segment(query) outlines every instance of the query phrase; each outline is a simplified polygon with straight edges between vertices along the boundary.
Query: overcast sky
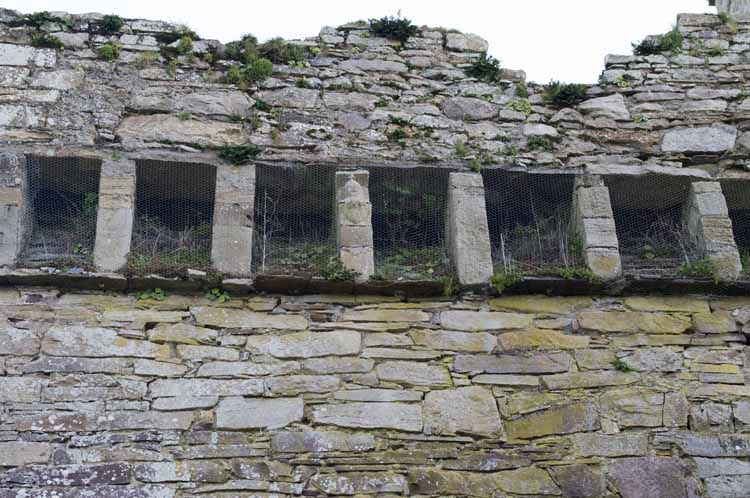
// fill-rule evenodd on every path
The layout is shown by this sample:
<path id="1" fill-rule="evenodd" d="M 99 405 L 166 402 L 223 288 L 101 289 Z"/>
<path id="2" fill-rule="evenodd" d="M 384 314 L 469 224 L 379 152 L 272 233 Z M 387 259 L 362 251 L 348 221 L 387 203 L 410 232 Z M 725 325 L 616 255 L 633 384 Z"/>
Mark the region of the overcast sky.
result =
<path id="1" fill-rule="evenodd" d="M 186 24 L 205 38 L 214 38 L 226 42 L 238 39 L 243 33 L 253 33 L 261 40 L 276 36 L 299 38 L 315 36 L 323 25 L 335 26 L 350 21 L 400 13 L 418 25 L 441 26 L 478 34 L 489 41 L 491 54 L 500 59 L 504 67 L 526 70 L 529 80 L 544 83 L 552 79 L 573 82 L 595 82 L 603 68 L 604 56 L 609 53 L 630 54 L 630 43 L 648 35 L 668 31 L 682 12 L 715 12 L 705 0 L 370 0 L 213 0 L 209 1 L 133 0 L 110 2 L 99 0 L 4 0 L 1 7 L 18 10 L 25 13 L 44 10 L 77 13 L 94 12 L 118 14 L 123 17 L 167 20 Z"/>

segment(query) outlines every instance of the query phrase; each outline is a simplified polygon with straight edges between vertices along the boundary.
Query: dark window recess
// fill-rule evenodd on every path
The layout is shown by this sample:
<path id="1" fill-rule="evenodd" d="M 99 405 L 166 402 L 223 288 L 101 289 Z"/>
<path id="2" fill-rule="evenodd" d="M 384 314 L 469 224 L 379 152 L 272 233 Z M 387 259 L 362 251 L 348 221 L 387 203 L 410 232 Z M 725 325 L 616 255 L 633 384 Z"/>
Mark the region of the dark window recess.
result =
<path id="1" fill-rule="evenodd" d="M 93 269 L 93 250 L 95 241 L 101 162 L 96 159 L 72 157 L 27 156 L 25 193 L 27 210 L 25 216 L 25 236 L 21 250 L 20 266 L 31 267 L 47 266 L 70 269 L 74 268 Z"/>
<path id="2" fill-rule="evenodd" d="M 335 187 L 335 167 L 306 165 L 256 165 L 256 179 L 253 269 L 255 274 L 272 275 L 323 276 L 339 262 L 335 240 L 334 219 Z"/>
<path id="3" fill-rule="evenodd" d="M 483 175 L 493 260 L 495 271 L 499 273 L 521 273 L 531 275 L 559 275 L 569 268 L 583 268 L 582 243 L 571 235 L 570 222 L 574 175 L 545 173 L 538 174 L 497 169 L 483 169 Z"/>
<path id="4" fill-rule="evenodd" d="M 136 163 L 136 197 L 133 236 L 128 263 L 128 273 L 139 275 L 154 274 L 165 276 L 185 276 L 188 270 L 209 271 L 216 175 L 216 168 L 210 165 L 149 160 L 141 160 Z"/>
<path id="5" fill-rule="evenodd" d="M 371 167 L 369 189 L 373 212 L 372 218 L 375 262 L 375 278 L 392 281 L 399 280 L 431 280 L 449 275 L 449 261 L 446 248 L 445 231 L 449 169 L 417 167 L 413 168 Z"/>
<path id="6" fill-rule="evenodd" d="M 733 230 L 733 235 L 739 251 L 745 276 L 750 272 L 750 181 L 734 180 L 721 180 L 722 190 L 726 199 Z"/>
<path id="7" fill-rule="evenodd" d="M 616 228 L 620 249 L 624 275 L 660 278 L 673 278 L 679 276 L 682 265 L 699 259 L 699 255 L 691 242 L 683 220 L 683 211 L 689 194 L 691 179 L 664 175 L 649 175 L 641 176 L 616 175 L 605 177 L 605 183 L 609 188 Z"/>

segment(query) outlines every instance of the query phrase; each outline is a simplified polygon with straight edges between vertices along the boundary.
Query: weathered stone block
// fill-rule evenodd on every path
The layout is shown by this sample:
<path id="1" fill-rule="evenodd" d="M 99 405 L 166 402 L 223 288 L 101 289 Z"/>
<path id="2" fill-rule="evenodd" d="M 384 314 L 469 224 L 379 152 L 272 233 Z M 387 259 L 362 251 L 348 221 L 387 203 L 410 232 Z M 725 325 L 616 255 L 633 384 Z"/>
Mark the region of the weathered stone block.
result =
<path id="1" fill-rule="evenodd" d="M 500 434 L 503 427 L 494 397 L 490 390 L 480 387 L 467 387 L 450 390 L 440 390 L 427 393 L 424 404 L 424 432 L 428 434 L 446 435 L 458 433 L 491 436 Z"/>
<path id="2" fill-rule="evenodd" d="M 389 493 L 404 494 L 408 489 L 406 478 L 399 474 L 380 472 L 364 473 L 328 474 L 317 474 L 312 477 L 309 484 L 311 487 L 328 495 L 351 495 Z"/>
<path id="3" fill-rule="evenodd" d="M 230 166 L 226 165 L 218 165 L 217 170 L 211 253 L 212 264 L 217 271 L 234 276 L 247 276 L 251 273 L 254 215 L 255 181 L 255 165 Z"/>
<path id="4" fill-rule="evenodd" d="M 0 467 L 19 467 L 31 464 L 47 464 L 52 454 L 53 447 L 50 443 L 40 442 L 18 441 L 9 441 L 7 442 L 0 442 Z"/>
<path id="5" fill-rule="evenodd" d="M 441 325 L 445 329 L 469 332 L 491 330 L 524 329 L 531 327 L 532 321 L 529 315 L 511 313 L 493 312 L 449 311 L 445 311 L 440 314 Z"/>
<path id="6" fill-rule="evenodd" d="M 303 316 L 290 314 L 286 315 L 275 315 L 244 310 L 207 307 L 194 307 L 189 309 L 199 325 L 211 327 L 217 327 L 235 329 L 270 329 L 293 330 L 306 330 L 309 321 Z"/>
<path id="7" fill-rule="evenodd" d="M 305 431 L 303 432 L 279 432 L 271 435 L 271 446 L 274 451 L 285 453 L 299 453 L 354 452 L 365 452 L 375 448 L 375 437 L 370 434 L 351 434 L 334 431 Z"/>
<path id="8" fill-rule="evenodd" d="M 94 252 L 94 263 L 100 271 L 111 272 L 118 271 L 126 265 L 132 237 L 135 190 L 135 162 L 128 160 L 106 160 L 102 165 L 99 186 L 99 203 L 97 213 L 97 228 Z"/>
<path id="9" fill-rule="evenodd" d="M 311 418 L 315 423 L 333 425 L 342 427 L 359 428 L 379 428 L 392 429 L 410 432 L 420 432 L 422 428 L 422 410 L 420 405 L 400 403 L 353 403 L 325 405 L 314 408 Z"/>
<path id="10" fill-rule="evenodd" d="M 551 408 L 523 417 L 505 422 L 505 427 L 509 439 L 531 439 L 556 434 L 565 434 L 594 431 L 600 429 L 600 422 L 597 408 L 594 404 L 586 403 L 578 403 Z"/>
<path id="11" fill-rule="evenodd" d="M 358 332 L 350 331 L 335 331 L 333 332 L 305 332 L 282 335 L 273 335 L 253 336 L 249 337 L 246 346 L 249 351 L 272 355 L 278 358 L 309 358 L 327 356 L 339 356 L 354 355 L 360 352 L 361 342 L 361 337 Z"/>
<path id="12" fill-rule="evenodd" d="M 275 398 L 271 399 L 251 398 L 229 398 L 220 402 L 216 410 L 216 425 L 218 429 L 225 429 L 236 430 L 266 428 L 270 429 L 284 427 L 294 422 L 302 420 L 304 405 L 302 398 Z"/>
<path id="13" fill-rule="evenodd" d="M 641 498 L 645 496 L 656 496 L 674 498 L 689 498 L 697 495 L 699 484 L 695 479 L 691 478 L 689 469 L 678 458 L 645 457 L 617 459 L 609 467 L 609 475 L 610 479 L 623 498 Z"/>
<path id="14" fill-rule="evenodd" d="M 376 371 L 381 381 L 398 383 L 415 386 L 430 386 L 434 387 L 447 386 L 451 384 L 451 378 L 449 373 L 444 367 L 417 362 L 399 361 L 387 361 L 377 365 Z"/>
<path id="15" fill-rule="evenodd" d="M 446 234 L 451 261 L 459 282 L 463 285 L 487 284 L 493 275 L 493 266 L 482 175 L 466 173 L 451 173 L 449 177 Z"/>

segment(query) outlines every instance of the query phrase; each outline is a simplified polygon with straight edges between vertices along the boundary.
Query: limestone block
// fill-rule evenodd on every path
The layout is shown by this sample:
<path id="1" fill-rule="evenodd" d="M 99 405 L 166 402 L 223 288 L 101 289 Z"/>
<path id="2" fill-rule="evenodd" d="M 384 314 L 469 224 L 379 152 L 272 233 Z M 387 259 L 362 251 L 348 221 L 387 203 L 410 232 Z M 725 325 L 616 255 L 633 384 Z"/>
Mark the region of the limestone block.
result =
<path id="1" fill-rule="evenodd" d="M 248 276 L 251 272 L 254 217 L 255 181 L 255 165 L 230 166 L 226 165 L 218 165 L 217 170 L 211 253 L 212 264 L 217 271 L 234 276 Z"/>
<path id="2" fill-rule="evenodd" d="M 453 97 L 443 102 L 442 109 L 446 116 L 452 119 L 465 120 L 482 120 L 494 118 L 498 113 L 498 109 L 496 105 L 477 98 L 463 97 Z"/>
<path id="3" fill-rule="evenodd" d="M 613 218 L 584 218 L 582 221 L 582 241 L 585 249 L 594 248 L 608 248 L 617 249 L 619 246 L 614 220 Z"/>
<path id="4" fill-rule="evenodd" d="M 446 33 L 446 47 L 448 50 L 474 52 L 486 52 L 489 46 L 488 42 L 477 35 L 473 34 L 455 33 Z"/>
<path id="5" fill-rule="evenodd" d="M 622 121 L 628 121 L 631 119 L 630 114 L 625 104 L 625 100 L 622 94 L 616 93 L 608 96 L 589 99 L 578 106 L 579 111 L 594 118 L 602 117 Z"/>
<path id="6" fill-rule="evenodd" d="M 709 0 L 709 5 L 716 6 L 719 13 L 725 13 L 742 18 L 747 17 L 750 13 L 750 1 L 746 0 Z"/>
<path id="7" fill-rule="evenodd" d="M 126 265 L 132 237 L 135 191 L 135 162 L 128 160 L 107 160 L 102 163 L 99 190 L 99 205 L 97 215 L 97 225 L 94 252 L 94 264 L 100 271 L 111 272 L 118 271 Z"/>
<path id="8" fill-rule="evenodd" d="M 488 283 L 493 274 L 493 268 L 483 180 L 481 175 L 469 173 L 451 173 L 449 177 L 446 234 L 451 261 L 459 281 L 463 285 L 475 285 Z"/>
<path id="9" fill-rule="evenodd" d="M 384 403 L 357 403 L 331 404 L 319 406 L 314 409 L 311 416 L 311 420 L 317 423 L 353 428 L 379 428 L 392 429 L 411 432 L 420 432 L 422 428 L 422 408 L 416 404 L 382 402 Z"/>

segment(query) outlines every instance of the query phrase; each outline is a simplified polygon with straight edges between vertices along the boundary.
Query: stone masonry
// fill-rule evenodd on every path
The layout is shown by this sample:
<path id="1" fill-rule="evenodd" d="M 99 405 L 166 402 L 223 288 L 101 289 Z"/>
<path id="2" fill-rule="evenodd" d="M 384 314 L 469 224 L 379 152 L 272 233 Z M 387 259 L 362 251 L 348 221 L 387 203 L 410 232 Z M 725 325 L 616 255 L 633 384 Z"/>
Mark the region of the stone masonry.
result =
<path id="1" fill-rule="evenodd" d="M 220 304 L 200 296 L 172 295 L 159 301 L 106 293 L 61 293 L 50 289 L 8 288 L 0 291 L 0 311 L 5 324 L 0 330 L 0 497 L 178 497 L 411 496 L 653 498 L 735 498 L 746 492 L 750 449 L 750 393 L 747 381 L 747 329 L 750 318 L 750 299 L 694 297 L 570 297 L 518 296 L 489 299 L 409 301 L 373 296 L 238 296 Z"/>
<path id="2" fill-rule="evenodd" d="M 717 0 L 719 11 L 731 16 L 679 15 L 682 49 L 648 56 L 608 55 L 599 84 L 585 86 L 581 103 L 557 105 L 521 71 L 502 68 L 491 82 L 467 76 L 466 70 L 489 46 L 479 36 L 425 26 L 404 43 L 375 36 L 364 22 L 323 28 L 317 36 L 293 42 L 308 50 L 308 60 L 276 65 L 267 80 L 242 86 L 227 83 L 226 75 L 241 65 L 219 41 L 194 39 L 185 49 L 186 28 L 165 22 L 129 19 L 114 33 L 104 34 L 101 15 L 51 14 L 38 24 L 16 12 L 0 9 L 0 363 L 0 498 L 291 498 L 307 496 L 456 498 L 739 498 L 750 490 L 749 280 L 742 266 L 750 191 L 750 31 L 745 2 Z M 210 243 L 210 269 L 200 278 L 128 273 L 140 161 L 204 165 L 216 170 L 212 217 L 200 227 Z M 323 200 L 340 264 L 357 274 L 356 282 L 301 275 L 253 275 L 255 188 L 268 166 L 329 168 L 331 185 L 308 185 L 336 193 Z M 371 171 L 418 166 L 448 179 L 438 235 L 453 273 L 425 282 L 382 282 L 375 264 Z M 572 188 L 561 202 L 561 231 L 573 241 L 554 251 L 581 251 L 591 278 L 517 276 L 520 283 L 493 280 L 493 233 L 499 221 L 488 216 L 490 204 L 509 192 L 490 191 L 489 173 L 512 170 L 514 181 L 565 176 Z M 23 268 L 19 261 L 35 218 L 26 158 L 31 156 L 97 159 L 101 164 L 93 261 L 96 268 Z M 689 241 L 718 273 L 701 278 L 643 279 L 624 273 L 616 189 L 607 188 L 613 178 L 646 177 L 627 209 L 672 209 Z M 98 50 L 115 42 L 122 50 L 114 60 L 104 60 Z M 62 48 L 43 48 L 44 34 L 57 38 Z M 229 164 L 240 150 L 256 156 Z M 534 212 L 531 204 L 516 209 L 519 216 Z"/>

